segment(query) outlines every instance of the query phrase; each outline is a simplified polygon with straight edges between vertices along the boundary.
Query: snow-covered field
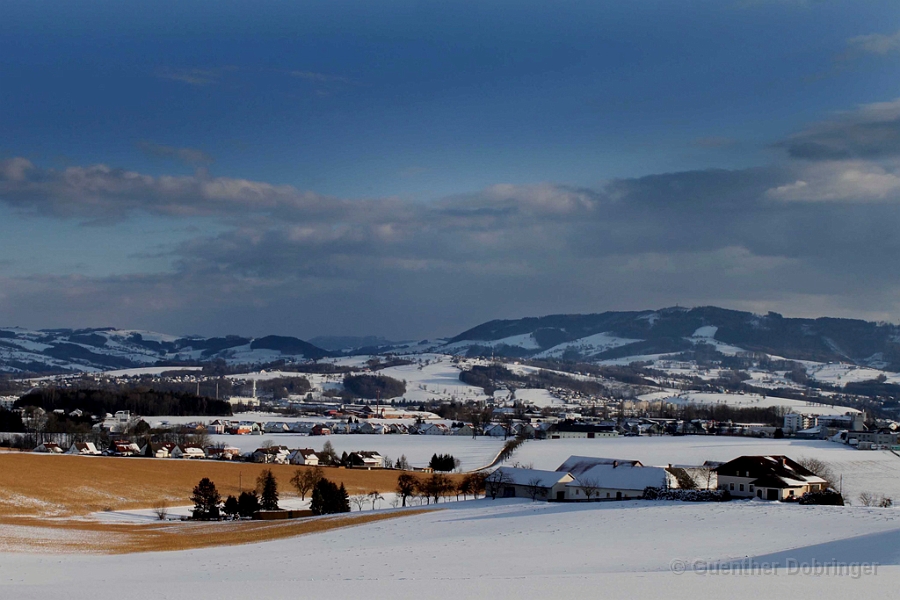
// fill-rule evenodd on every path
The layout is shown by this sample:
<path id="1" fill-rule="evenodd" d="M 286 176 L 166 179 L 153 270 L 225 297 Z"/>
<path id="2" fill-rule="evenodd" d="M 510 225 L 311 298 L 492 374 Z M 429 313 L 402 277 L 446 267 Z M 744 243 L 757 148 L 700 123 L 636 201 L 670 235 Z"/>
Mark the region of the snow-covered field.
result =
<path id="1" fill-rule="evenodd" d="M 292 434 L 266 434 L 262 436 L 213 435 L 211 440 L 240 448 L 244 452 L 257 449 L 266 441 L 292 448 L 311 448 L 319 452 L 326 441 L 330 442 L 337 453 L 365 450 L 374 450 L 394 461 L 404 454 L 411 466 L 426 467 L 433 454 L 450 454 L 461 461 L 461 469 L 466 470 L 476 469 L 488 464 L 497 454 L 503 446 L 502 438 L 479 437 L 474 440 L 468 436 L 406 435 L 353 435 L 307 436 Z"/>
<path id="2" fill-rule="evenodd" d="M 742 455 L 785 455 L 793 459 L 804 458 L 817 458 L 830 464 L 836 476 L 842 477 L 843 491 L 851 501 L 855 501 L 861 492 L 883 494 L 900 502 L 900 457 L 888 451 L 861 451 L 842 444 L 822 441 L 802 440 L 781 440 L 720 436 L 660 436 L 656 437 L 628 437 L 589 440 L 583 439 L 529 441 L 524 444 L 508 462 L 513 463 L 531 464 L 538 469 L 555 469 L 571 455 L 576 455 L 640 460 L 644 465 L 699 465 L 706 461 L 727 461 Z"/>
<path id="3" fill-rule="evenodd" d="M 665 401 L 675 404 L 715 405 L 719 404 L 739 408 L 756 408 L 785 407 L 796 413 L 803 414 L 826 415 L 842 415 L 848 412 L 860 412 L 856 409 L 847 407 L 826 405 L 772 396 L 764 397 L 758 394 L 712 393 L 704 392 L 684 392 L 666 399 Z"/>
<path id="4" fill-rule="evenodd" d="M 487 499 L 447 504 L 443 510 L 271 542 L 198 551 L 104 556 L 0 554 L 0 597 L 24 600 L 63 597 L 69 600 L 95 600 L 99 590 L 136 600 L 167 598 L 199 600 L 229 598 L 475 598 L 589 597 L 689 599 L 711 594 L 752 599 L 761 596 L 810 598 L 893 597 L 900 580 L 900 516 L 896 510 L 853 507 L 804 507 L 752 501 L 712 504 L 629 502 L 578 504 L 555 504 Z"/>

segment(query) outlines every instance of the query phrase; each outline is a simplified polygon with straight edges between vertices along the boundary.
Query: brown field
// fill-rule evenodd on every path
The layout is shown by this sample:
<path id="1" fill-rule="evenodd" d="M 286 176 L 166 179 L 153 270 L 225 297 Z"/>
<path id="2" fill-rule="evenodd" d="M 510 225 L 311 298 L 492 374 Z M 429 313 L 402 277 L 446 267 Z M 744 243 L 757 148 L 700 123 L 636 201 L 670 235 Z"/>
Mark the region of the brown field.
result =
<path id="1" fill-rule="evenodd" d="M 162 501 L 175 505 L 189 505 L 192 491 L 201 478 L 208 477 L 214 482 L 222 496 L 238 495 L 242 486 L 243 490 L 254 489 L 257 477 L 262 470 L 270 467 L 278 481 L 281 497 L 296 495 L 288 480 L 299 467 L 286 465 L 266 465 L 250 463 L 231 463 L 223 461 L 65 456 L 57 456 L 26 453 L 1 453 L 0 458 L 0 516 L 40 516 L 71 517 L 107 510 L 122 510 L 148 508 Z M 391 470 L 365 470 L 334 468 L 324 468 L 326 477 L 338 484 L 343 483 L 350 494 L 374 491 L 391 492 L 395 491 L 398 472 Z"/>
<path id="2" fill-rule="evenodd" d="M 257 476 L 264 468 L 271 468 L 277 479 L 281 498 L 297 495 L 288 483 L 295 470 L 303 467 L 214 461 L 37 455 L 28 453 L 0 453 L 0 551 L 86 551 L 110 553 L 177 550 L 223 545 L 259 542 L 404 516 L 422 511 L 408 510 L 283 521 L 194 523 L 171 522 L 147 524 L 111 523 L 93 521 L 84 517 L 91 513 L 110 510 L 149 509 L 161 501 L 173 505 L 189 505 L 193 488 L 201 478 L 209 476 L 223 496 L 254 488 Z M 326 478 L 346 486 L 349 493 L 390 492 L 395 490 L 398 472 L 389 470 L 360 470 L 324 467 Z"/>
<path id="3" fill-rule="evenodd" d="M 114 554 L 198 549 L 226 545 L 247 544 L 286 538 L 419 514 L 439 509 L 435 508 L 417 508 L 397 511 L 360 513 L 292 520 L 272 521 L 164 522 L 149 524 L 125 524 L 107 523 L 85 520 L 51 520 L 32 517 L 0 517 L 0 551 L 17 552 L 64 553 L 68 552 Z"/>

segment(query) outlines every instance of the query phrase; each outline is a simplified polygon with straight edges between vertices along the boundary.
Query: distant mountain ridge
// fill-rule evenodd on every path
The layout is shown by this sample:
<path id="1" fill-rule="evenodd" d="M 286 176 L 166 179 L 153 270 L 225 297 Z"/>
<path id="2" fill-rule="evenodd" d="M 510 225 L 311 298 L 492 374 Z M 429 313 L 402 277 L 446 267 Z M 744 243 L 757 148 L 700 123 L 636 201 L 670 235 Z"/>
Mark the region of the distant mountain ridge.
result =
<path id="1" fill-rule="evenodd" d="M 0 328 L 0 372 L 56 373 L 61 372 L 85 372 L 133 368 L 180 363 L 200 364 L 221 360 L 234 364 L 263 364 L 281 360 L 299 360 L 324 358 L 333 354 L 298 338 L 274 335 L 257 338 L 234 336 L 205 338 L 197 336 L 179 337 L 145 331 L 119 330 L 112 328 L 30 330 L 16 328 Z"/>
<path id="2" fill-rule="evenodd" d="M 320 337 L 327 349 L 294 337 L 273 335 L 256 338 L 237 336 L 212 337 L 188 336 L 178 337 L 153 332 L 107 328 L 34 330 L 0 327 L 0 373 L 44 373 L 85 372 L 184 364 L 201 364 L 222 360 L 232 365 L 262 365 L 280 361 L 312 360 L 348 354 L 367 354 L 439 352 L 525 358 L 548 358 L 597 361 L 679 353 L 694 350 L 729 355 L 745 352 L 758 352 L 788 359 L 822 362 L 844 362 L 900 372 L 900 329 L 897 325 L 839 318 L 787 318 L 774 312 L 763 315 L 714 307 L 685 308 L 675 307 L 653 310 L 557 315 L 485 322 L 448 340 L 395 343 L 372 337 Z"/>
<path id="3" fill-rule="evenodd" d="M 514 320 L 493 320 L 477 326 L 450 339 L 446 346 L 457 351 L 483 347 L 498 355 L 530 357 L 561 357 L 567 354 L 574 358 L 597 360 L 687 351 L 704 342 L 727 355 L 740 351 L 760 352 L 791 359 L 824 362 L 842 361 L 900 371 L 900 329 L 897 325 L 839 318 L 787 318 L 774 312 L 763 315 L 714 307 L 685 308 L 673 307 L 657 310 L 532 317 Z"/>

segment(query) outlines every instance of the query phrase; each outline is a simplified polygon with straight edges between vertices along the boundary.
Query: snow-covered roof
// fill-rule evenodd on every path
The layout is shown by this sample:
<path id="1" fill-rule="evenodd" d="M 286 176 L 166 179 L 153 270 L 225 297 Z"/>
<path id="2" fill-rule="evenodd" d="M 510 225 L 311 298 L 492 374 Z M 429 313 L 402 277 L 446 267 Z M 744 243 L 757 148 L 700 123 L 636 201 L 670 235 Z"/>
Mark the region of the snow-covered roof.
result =
<path id="1" fill-rule="evenodd" d="M 566 472 L 570 473 L 577 478 L 582 473 L 597 465 L 618 465 L 641 466 L 640 461 L 627 459 L 606 458 L 578 456 L 572 455 L 555 470 L 559 472 Z"/>
<path id="2" fill-rule="evenodd" d="M 629 464 L 620 464 L 616 466 L 609 464 L 598 464 L 579 474 L 575 480 L 566 486 L 578 487 L 587 483 L 603 488 L 630 490 L 642 490 L 648 487 L 665 487 L 667 480 L 666 470 L 661 467 L 645 467 L 638 465 L 633 466 Z"/>
<path id="3" fill-rule="evenodd" d="M 549 488 L 561 481 L 571 479 L 570 474 L 557 471 L 548 471 L 532 469 L 524 469 L 508 467 L 500 467 L 489 477 L 494 478 L 502 478 L 503 481 L 516 485 L 537 485 L 541 487 Z"/>

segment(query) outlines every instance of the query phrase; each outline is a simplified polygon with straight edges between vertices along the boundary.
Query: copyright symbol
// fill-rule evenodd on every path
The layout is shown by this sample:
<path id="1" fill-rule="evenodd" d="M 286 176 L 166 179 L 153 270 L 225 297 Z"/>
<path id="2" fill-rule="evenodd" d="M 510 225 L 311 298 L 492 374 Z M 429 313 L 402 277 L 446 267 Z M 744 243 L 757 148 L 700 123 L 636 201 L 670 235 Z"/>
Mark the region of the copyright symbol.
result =
<path id="1" fill-rule="evenodd" d="M 687 568 L 687 562 L 679 559 L 671 560 L 670 567 L 670 572 L 677 574 L 681 574 L 685 572 Z"/>

